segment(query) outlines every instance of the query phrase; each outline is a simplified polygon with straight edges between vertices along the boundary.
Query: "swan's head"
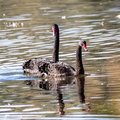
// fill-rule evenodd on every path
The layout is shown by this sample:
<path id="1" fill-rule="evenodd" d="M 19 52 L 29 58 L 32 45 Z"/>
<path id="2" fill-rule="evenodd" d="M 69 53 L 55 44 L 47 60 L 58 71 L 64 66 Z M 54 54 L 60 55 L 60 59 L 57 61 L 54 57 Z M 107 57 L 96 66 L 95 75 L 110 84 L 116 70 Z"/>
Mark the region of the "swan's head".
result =
<path id="1" fill-rule="evenodd" d="M 81 40 L 80 42 L 79 40 L 79 45 L 86 51 L 88 51 L 87 47 L 86 42 L 85 40 Z"/>
<path id="2" fill-rule="evenodd" d="M 57 24 L 53 24 L 52 28 L 53 36 L 57 36 L 59 33 L 59 28 Z"/>

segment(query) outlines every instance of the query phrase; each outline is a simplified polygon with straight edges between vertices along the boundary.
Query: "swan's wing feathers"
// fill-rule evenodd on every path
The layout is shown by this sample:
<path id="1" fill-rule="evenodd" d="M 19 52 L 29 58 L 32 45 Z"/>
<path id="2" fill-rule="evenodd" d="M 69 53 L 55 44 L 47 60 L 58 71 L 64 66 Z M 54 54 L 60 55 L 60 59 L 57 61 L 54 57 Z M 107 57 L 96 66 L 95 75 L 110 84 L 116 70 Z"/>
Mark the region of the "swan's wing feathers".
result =
<path id="1" fill-rule="evenodd" d="M 29 69 L 33 70 L 35 66 L 36 61 L 33 59 L 31 59 L 23 63 L 23 69 Z"/>
<path id="2" fill-rule="evenodd" d="M 29 60 L 24 63 L 23 64 L 23 68 L 24 72 L 35 73 L 41 73 L 39 72 L 44 71 L 42 70 L 45 65 L 45 63 L 53 63 L 50 61 L 48 61 L 44 59 L 31 59 Z M 41 66 L 41 70 L 40 68 Z"/>
<path id="3" fill-rule="evenodd" d="M 69 76 L 74 75 L 75 70 L 74 69 L 74 68 L 69 65 L 65 63 L 59 62 L 55 63 L 53 63 L 48 65 L 48 73 L 49 75 L 60 76 Z"/>
<path id="4" fill-rule="evenodd" d="M 23 64 L 23 68 L 24 72 L 30 73 L 33 74 L 39 74 L 43 76 L 46 75 L 61 76 L 69 76 L 74 75 L 75 71 L 75 69 L 69 65 L 65 63 L 59 62 L 55 63 L 51 61 L 49 61 L 42 59 L 31 59 L 27 61 Z"/>

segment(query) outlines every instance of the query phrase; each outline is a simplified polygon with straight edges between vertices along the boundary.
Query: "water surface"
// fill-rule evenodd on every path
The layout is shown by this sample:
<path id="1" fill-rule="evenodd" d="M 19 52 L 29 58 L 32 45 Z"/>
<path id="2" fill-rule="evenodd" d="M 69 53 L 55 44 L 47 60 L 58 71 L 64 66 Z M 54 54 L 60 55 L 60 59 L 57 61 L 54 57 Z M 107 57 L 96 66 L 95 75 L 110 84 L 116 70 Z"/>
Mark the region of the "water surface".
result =
<path id="1" fill-rule="evenodd" d="M 52 0 L 48 1 L 38 0 L 29 0 L 14 1 L 16 0 L 5 1 L 1 0 L 0 9 L 0 83 L 0 119 L 13 119 L 17 120 L 26 119 L 71 119 L 89 119 L 108 120 L 120 119 L 120 94 L 119 96 L 120 88 L 120 54 L 119 56 L 120 48 L 120 20 L 119 16 L 120 12 L 120 0 L 110 0 L 106 1 L 102 0 L 80 0 L 56 1 Z M 86 76 L 81 80 L 77 80 L 77 78 L 52 78 L 44 79 L 29 75 L 24 75 L 22 68 L 23 61 L 33 58 L 43 58 L 52 60 L 53 42 L 54 39 L 52 35 L 51 27 L 54 23 L 58 24 L 60 29 L 60 61 L 65 62 L 75 67 L 75 53 L 77 44 L 81 39 L 86 40 L 89 51 L 87 52 L 83 51 L 83 60 Z"/>

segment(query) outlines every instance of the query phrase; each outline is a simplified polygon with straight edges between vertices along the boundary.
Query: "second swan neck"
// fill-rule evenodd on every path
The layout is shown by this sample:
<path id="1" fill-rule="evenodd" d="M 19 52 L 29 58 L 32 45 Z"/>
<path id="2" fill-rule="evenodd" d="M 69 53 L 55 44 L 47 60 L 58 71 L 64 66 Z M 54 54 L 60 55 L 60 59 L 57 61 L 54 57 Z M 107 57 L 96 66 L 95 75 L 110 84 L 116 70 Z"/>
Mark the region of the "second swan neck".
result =
<path id="1" fill-rule="evenodd" d="M 84 70 L 82 62 L 82 47 L 78 45 L 76 53 L 76 75 L 84 74 Z"/>

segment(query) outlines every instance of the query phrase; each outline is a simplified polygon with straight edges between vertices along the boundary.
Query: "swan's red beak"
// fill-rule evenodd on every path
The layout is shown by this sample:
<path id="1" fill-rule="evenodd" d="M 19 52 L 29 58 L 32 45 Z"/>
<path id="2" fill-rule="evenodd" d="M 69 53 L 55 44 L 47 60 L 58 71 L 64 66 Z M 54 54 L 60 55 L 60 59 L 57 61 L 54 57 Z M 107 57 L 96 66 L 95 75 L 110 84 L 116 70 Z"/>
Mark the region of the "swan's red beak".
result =
<path id="1" fill-rule="evenodd" d="M 83 49 L 86 51 L 88 51 L 86 44 L 83 44 Z"/>
<path id="2" fill-rule="evenodd" d="M 54 28 L 52 28 L 53 36 L 56 36 L 56 29 Z"/>

